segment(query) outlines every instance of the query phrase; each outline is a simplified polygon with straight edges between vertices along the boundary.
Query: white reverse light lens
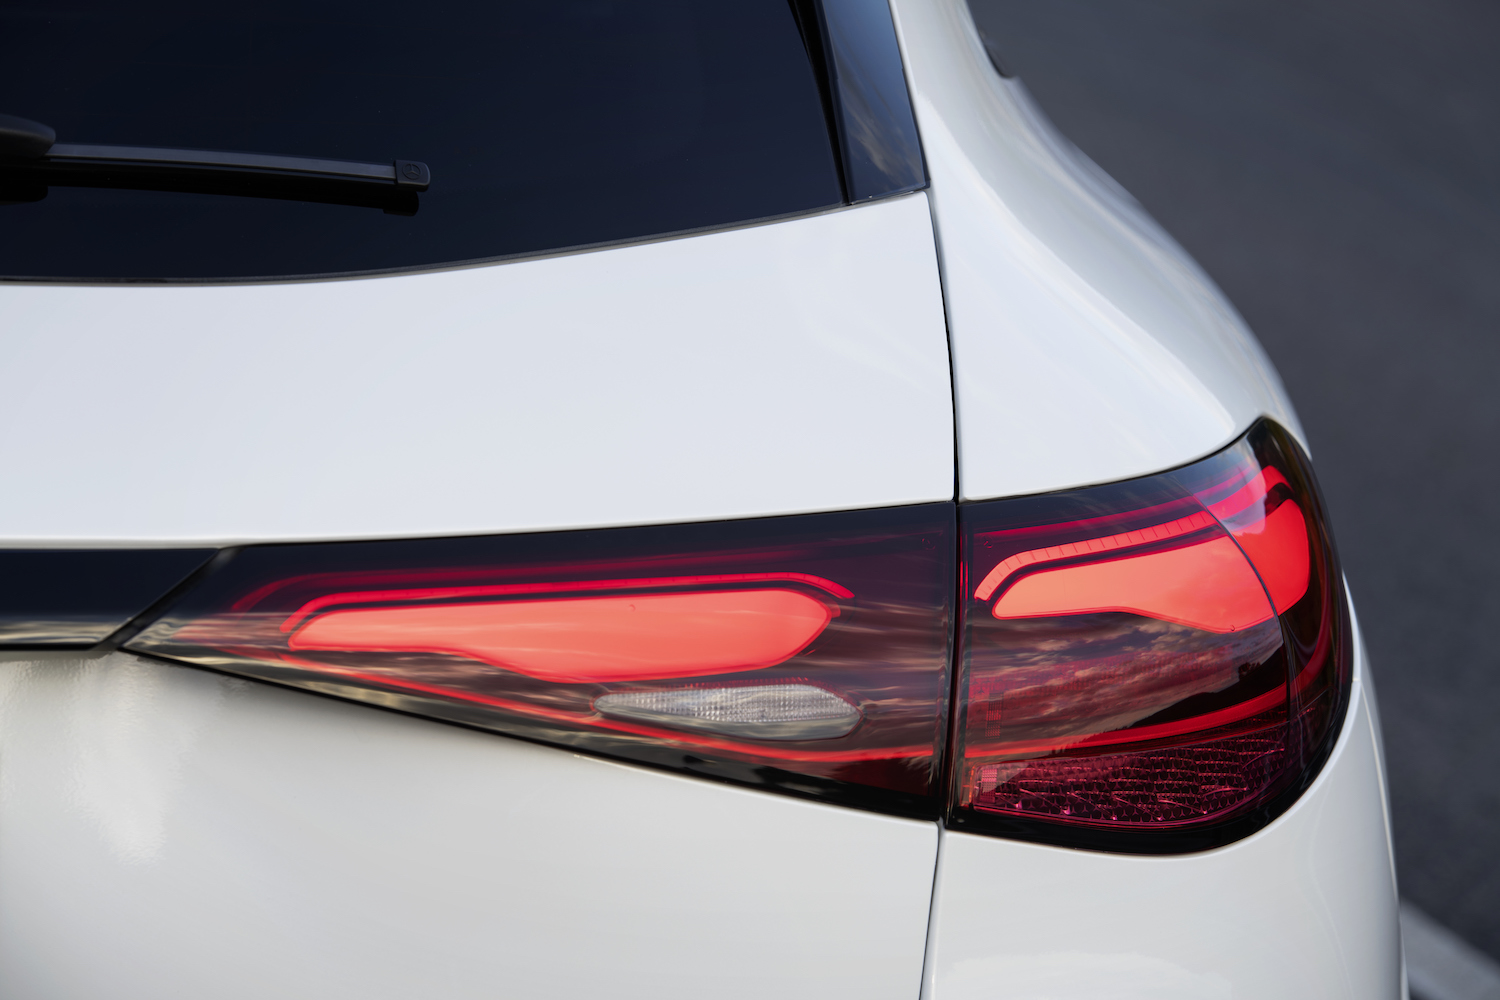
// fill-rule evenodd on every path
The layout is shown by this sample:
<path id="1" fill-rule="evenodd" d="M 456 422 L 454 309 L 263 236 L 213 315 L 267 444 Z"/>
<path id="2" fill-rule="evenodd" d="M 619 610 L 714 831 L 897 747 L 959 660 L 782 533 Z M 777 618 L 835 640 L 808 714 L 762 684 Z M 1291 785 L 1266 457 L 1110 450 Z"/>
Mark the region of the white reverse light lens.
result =
<path id="1" fill-rule="evenodd" d="M 858 707 L 825 688 L 799 682 L 715 687 L 690 687 L 605 694 L 594 701 L 594 708 L 603 714 L 679 728 L 690 728 L 761 740 L 809 740 L 842 737 L 852 730 L 862 717 Z"/>

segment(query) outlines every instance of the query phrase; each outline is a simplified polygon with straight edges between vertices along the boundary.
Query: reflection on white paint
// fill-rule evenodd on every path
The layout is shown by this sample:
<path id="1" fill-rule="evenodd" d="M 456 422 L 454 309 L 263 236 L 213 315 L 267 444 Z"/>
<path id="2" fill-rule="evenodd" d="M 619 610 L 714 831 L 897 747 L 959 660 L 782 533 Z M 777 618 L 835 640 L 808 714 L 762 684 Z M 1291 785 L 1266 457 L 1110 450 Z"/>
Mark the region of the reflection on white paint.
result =
<path id="1" fill-rule="evenodd" d="M 660 1000 L 859 997 L 863 1000 L 908 1000 L 918 992 L 938 835 L 936 825 L 822 805 L 631 766 L 122 654 L 105 657 L 27 654 L 20 664 L 0 658 L 0 998 L 147 1000 L 494 998 Z"/>
<path id="2" fill-rule="evenodd" d="M 228 689 L 244 682 L 194 670 L 169 678 L 160 667 L 118 652 L 100 659 L 46 659 L 6 664 L 0 675 L 0 802 L 9 802 L 27 786 L 46 784 L 61 791 L 66 806 L 86 819 L 113 859 L 132 866 L 158 862 L 167 846 L 168 815 L 182 784 L 184 764 L 221 709 Z M 31 710 L 40 699 L 62 708 L 48 720 L 50 754 L 27 753 L 34 730 L 43 717 Z M 50 697 L 62 685 L 68 696 L 59 701 Z"/>
<path id="3" fill-rule="evenodd" d="M 167 812 L 181 783 L 183 763 L 221 707 L 229 679 L 203 672 L 186 673 L 170 684 L 159 669 L 125 654 L 113 654 L 102 659 L 71 665 L 73 694 L 67 704 L 69 802 L 96 825 L 113 856 L 128 863 L 147 864 L 158 860 L 165 845 Z"/>

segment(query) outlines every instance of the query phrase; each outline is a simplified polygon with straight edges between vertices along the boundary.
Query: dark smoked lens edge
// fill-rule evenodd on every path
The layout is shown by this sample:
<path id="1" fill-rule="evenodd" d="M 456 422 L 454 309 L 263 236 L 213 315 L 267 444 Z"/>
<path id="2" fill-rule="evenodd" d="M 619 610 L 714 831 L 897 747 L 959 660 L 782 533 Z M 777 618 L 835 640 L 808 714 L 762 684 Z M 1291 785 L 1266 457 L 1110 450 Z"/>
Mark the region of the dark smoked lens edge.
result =
<path id="1" fill-rule="evenodd" d="M 201 582 L 228 564 L 239 551 L 240 547 L 230 547 L 216 551 L 191 573 L 149 606 L 112 633 L 100 643 L 101 649 L 112 650 L 122 648 L 148 626 L 159 618 L 184 595 L 197 588 Z"/>
<path id="2" fill-rule="evenodd" d="M 168 598 L 181 592 L 188 581 L 196 580 L 215 553 L 214 548 L 5 549 L 0 552 L 0 650 L 87 650 L 106 644 L 110 637 L 132 621 L 155 612 Z"/>

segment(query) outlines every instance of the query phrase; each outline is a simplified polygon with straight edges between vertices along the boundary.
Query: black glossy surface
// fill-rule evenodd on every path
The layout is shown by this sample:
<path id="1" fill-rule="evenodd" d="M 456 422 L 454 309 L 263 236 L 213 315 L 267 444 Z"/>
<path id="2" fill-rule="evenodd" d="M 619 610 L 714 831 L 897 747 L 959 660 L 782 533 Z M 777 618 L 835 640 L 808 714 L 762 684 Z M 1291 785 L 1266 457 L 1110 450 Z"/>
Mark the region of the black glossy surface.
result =
<path id="1" fill-rule="evenodd" d="M 0 157 L 14 157 L 29 158 L 43 155 L 55 140 L 55 131 L 44 124 L 0 113 Z"/>
<path id="2" fill-rule="evenodd" d="M 1478 947 L 1500 957 L 1500 867 L 1494 863 L 1500 832 L 1500 661 L 1494 635 L 1500 613 L 1497 440 L 1500 436 L 1500 280 L 1500 6 L 1481 0 L 974 0 L 977 17 L 1060 128 L 1144 203 L 1226 289 L 1276 361 L 1302 417 L 1330 508 L 1381 700 L 1401 894 Z"/>
<path id="3" fill-rule="evenodd" d="M 849 200 L 855 203 L 922 188 L 927 183 L 921 148 L 904 76 L 904 70 L 889 8 L 884 2 L 868 0 L 821 0 L 835 110 L 839 126 L 842 161 Z"/>
<path id="4" fill-rule="evenodd" d="M 421 266 L 635 238 L 813 210 L 842 200 L 835 159 L 813 72 L 787 0 L 660 0 L 397 4 L 386 0 L 271 3 L 235 7 L 143 0 L 126 2 L 3 0 L 0 17 L 0 112 L 47 123 L 62 143 L 194 148 L 387 163 L 401 156 L 426 162 L 436 182 L 411 217 L 344 205 L 201 193 L 59 187 L 9 198 L 0 179 L 0 275 L 100 278 L 213 278 L 333 273 Z"/>
<path id="5" fill-rule="evenodd" d="M 214 549 L 143 549 L 63 550 L 0 550 L 0 646 L 88 646 L 98 643 L 159 600 L 213 555 Z"/>

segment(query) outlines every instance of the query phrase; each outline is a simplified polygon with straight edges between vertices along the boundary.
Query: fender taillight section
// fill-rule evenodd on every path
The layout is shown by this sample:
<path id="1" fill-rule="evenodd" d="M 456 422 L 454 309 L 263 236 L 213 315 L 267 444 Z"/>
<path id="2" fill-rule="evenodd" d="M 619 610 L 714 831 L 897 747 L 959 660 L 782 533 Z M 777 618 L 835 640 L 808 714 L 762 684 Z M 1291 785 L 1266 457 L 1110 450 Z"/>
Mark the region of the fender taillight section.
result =
<path id="1" fill-rule="evenodd" d="M 447 539 L 254 546 L 224 553 L 207 577 L 126 646 L 133 650 L 530 739 L 801 795 L 915 815 L 937 816 L 941 809 L 940 773 L 947 720 L 953 584 L 958 543 L 952 503 L 902 508 L 685 525 Z"/>
<path id="2" fill-rule="evenodd" d="M 1137 481 L 1052 495 L 964 505 L 959 516 L 965 542 L 961 646 L 949 821 L 955 828 L 1075 846 L 1148 853 L 1204 849 L 1238 838 L 1276 815 L 1311 779 L 1332 744 L 1349 684 L 1348 614 L 1336 557 L 1309 464 L 1289 434 L 1264 420 L 1225 452 L 1177 471 Z"/>

